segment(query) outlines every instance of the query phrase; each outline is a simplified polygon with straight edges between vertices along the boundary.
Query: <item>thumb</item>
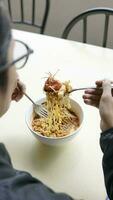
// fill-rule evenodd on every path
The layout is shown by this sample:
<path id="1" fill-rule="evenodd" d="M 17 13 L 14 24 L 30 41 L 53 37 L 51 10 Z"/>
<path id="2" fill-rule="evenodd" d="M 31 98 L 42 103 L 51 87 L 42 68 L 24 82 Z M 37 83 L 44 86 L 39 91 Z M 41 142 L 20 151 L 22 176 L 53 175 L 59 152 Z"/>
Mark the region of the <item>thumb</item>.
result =
<path id="1" fill-rule="evenodd" d="M 111 82 L 108 80 L 104 80 L 102 84 L 103 89 L 103 93 L 102 96 L 112 96 L 111 90 L 112 86 L 111 88 Z"/>

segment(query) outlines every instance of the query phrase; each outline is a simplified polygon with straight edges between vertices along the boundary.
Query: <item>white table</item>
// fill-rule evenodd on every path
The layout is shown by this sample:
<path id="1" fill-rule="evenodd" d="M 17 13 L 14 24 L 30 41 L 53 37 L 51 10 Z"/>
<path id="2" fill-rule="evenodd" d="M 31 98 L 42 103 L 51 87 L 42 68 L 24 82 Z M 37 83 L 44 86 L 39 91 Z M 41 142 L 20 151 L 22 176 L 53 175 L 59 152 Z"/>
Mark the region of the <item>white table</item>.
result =
<path id="1" fill-rule="evenodd" d="M 9 111 L 0 121 L 1 132 L 0 135 L 1 141 L 4 142 L 8 149 L 13 161 L 15 168 L 29 171 L 34 176 L 41 180 L 56 191 L 66 192 L 74 197 L 89 200 L 104 200 L 106 195 L 104 184 L 101 162 L 102 158 L 102 153 L 99 146 L 99 135 L 100 131 L 99 124 L 99 117 L 98 110 L 92 107 L 87 106 L 83 103 L 82 96 L 83 92 L 76 92 L 71 96 L 80 103 L 84 111 L 84 123 L 82 128 L 76 138 L 72 142 L 60 147 L 51 147 L 43 145 L 34 138 L 28 129 L 25 122 L 25 112 L 31 103 L 24 97 L 18 104 L 14 102 L 11 106 Z M 30 58 L 26 67 L 19 72 L 21 78 L 25 83 L 27 87 L 27 92 L 34 100 L 40 98 L 44 95 L 42 90 L 45 79 L 43 77 L 47 76 L 46 72 L 50 72 L 55 73 L 57 69 L 60 69 L 56 77 L 63 81 L 70 79 L 73 87 L 94 85 L 95 80 L 99 79 L 108 78 L 113 79 L 113 50 L 101 48 L 95 46 L 82 44 L 80 43 L 31 33 L 13 30 L 14 38 L 22 40 L 27 43 L 34 50 L 34 54 Z"/>

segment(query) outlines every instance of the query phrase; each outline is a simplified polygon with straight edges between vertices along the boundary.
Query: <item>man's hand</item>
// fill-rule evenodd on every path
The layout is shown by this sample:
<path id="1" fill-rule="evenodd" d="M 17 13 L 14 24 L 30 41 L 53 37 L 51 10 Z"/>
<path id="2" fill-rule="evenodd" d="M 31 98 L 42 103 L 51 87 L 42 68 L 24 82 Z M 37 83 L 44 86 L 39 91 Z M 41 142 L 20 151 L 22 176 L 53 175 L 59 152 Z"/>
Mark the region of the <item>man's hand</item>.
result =
<path id="1" fill-rule="evenodd" d="M 12 100 L 15 100 L 17 103 L 23 96 L 23 91 L 24 93 L 26 89 L 24 84 L 18 79 L 17 82 L 17 86 L 14 91 L 12 95 Z"/>
<path id="2" fill-rule="evenodd" d="M 107 80 L 103 80 L 105 81 L 97 81 L 96 83 L 97 87 L 96 89 L 86 90 L 84 95 L 83 96 L 84 102 L 89 105 L 95 106 L 95 107 L 99 108 L 100 115 L 101 119 L 100 128 L 101 126 L 102 131 L 104 131 L 112 127 L 113 127 L 113 100 L 111 86 L 111 82 Z M 99 87 L 103 87 L 103 90 L 99 89 Z"/>

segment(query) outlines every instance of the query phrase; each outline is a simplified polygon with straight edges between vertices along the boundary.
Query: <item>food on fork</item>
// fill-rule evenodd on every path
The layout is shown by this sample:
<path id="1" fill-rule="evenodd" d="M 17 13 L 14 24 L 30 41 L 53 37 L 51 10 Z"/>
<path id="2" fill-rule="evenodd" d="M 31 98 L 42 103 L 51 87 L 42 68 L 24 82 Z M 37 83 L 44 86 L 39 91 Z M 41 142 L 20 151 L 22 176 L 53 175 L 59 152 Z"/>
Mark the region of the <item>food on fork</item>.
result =
<path id="1" fill-rule="evenodd" d="M 56 80 L 53 78 L 55 77 L 50 74 L 49 78 L 46 80 L 44 87 L 44 91 L 50 93 L 48 92 L 53 92 L 59 95 L 58 96 L 60 96 L 60 95 L 63 96 L 67 93 L 71 91 L 72 89 L 72 88 L 69 81 L 65 82 L 66 83 L 62 83 L 58 80 Z"/>
<path id="2" fill-rule="evenodd" d="M 46 94 L 46 100 L 43 104 L 43 106 L 45 106 L 48 111 L 48 117 L 46 118 L 41 118 L 34 113 L 33 114 L 32 127 L 34 131 L 39 133 L 45 136 L 50 137 L 62 137 L 67 135 L 71 133 L 78 128 L 80 123 L 77 115 L 71 111 L 71 106 L 70 102 L 69 93 L 68 93 L 72 88 L 69 81 L 63 83 L 58 80 L 57 80 L 50 74 L 46 81 L 44 86 L 44 90 Z"/>

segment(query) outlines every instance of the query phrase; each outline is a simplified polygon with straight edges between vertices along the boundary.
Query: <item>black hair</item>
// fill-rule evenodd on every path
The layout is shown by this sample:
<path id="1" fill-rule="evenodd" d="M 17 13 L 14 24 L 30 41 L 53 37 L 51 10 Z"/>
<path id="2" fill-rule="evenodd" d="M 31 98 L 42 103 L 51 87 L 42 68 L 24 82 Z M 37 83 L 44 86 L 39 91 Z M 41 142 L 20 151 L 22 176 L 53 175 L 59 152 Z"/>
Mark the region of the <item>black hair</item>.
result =
<path id="1" fill-rule="evenodd" d="M 8 54 L 8 50 L 11 40 L 11 25 L 10 20 L 8 14 L 8 12 L 5 7 L 2 0 L 0 0 L 0 68 L 6 65 L 7 63 Z M 0 89 L 4 89 L 7 85 L 8 79 L 8 70 L 3 70 L 5 71 L 0 72 Z"/>

